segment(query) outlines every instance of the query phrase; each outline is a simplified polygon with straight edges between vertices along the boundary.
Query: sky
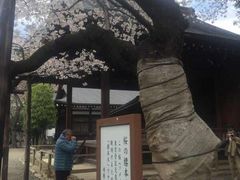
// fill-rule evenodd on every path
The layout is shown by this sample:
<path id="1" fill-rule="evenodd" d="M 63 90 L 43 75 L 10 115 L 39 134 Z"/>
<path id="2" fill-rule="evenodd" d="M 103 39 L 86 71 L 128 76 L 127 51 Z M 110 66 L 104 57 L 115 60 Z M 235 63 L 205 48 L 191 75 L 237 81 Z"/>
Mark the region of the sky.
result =
<path id="1" fill-rule="evenodd" d="M 208 21 L 206 22 L 212 24 L 220 28 L 225 29 L 229 31 L 233 32 L 240 35 L 240 24 L 238 25 L 233 25 L 233 23 L 236 19 L 237 21 L 236 14 L 237 10 L 236 10 L 231 2 L 229 3 L 228 4 L 228 10 L 226 14 L 226 17 L 220 17 L 215 21 L 214 22 Z M 197 12 L 197 8 L 196 6 L 195 8 L 193 4 L 193 9 L 194 7 Z M 204 6 L 203 4 L 202 6 Z"/>
<path id="2" fill-rule="evenodd" d="M 233 32 L 237 34 L 240 34 L 240 25 L 233 25 L 234 20 L 236 20 L 236 10 L 233 6 L 229 6 L 228 11 L 226 15 L 228 16 L 224 18 L 223 17 L 218 19 L 218 20 L 213 23 L 212 24 L 216 26 L 227 30 Z M 209 23 L 211 23 L 210 21 Z"/>
<path id="3" fill-rule="evenodd" d="M 234 18 L 230 17 L 226 18 L 222 18 L 218 20 L 213 23 L 212 24 L 223 29 L 225 29 L 229 31 L 233 32 L 240 35 L 240 27 L 237 25 L 233 25 Z"/>

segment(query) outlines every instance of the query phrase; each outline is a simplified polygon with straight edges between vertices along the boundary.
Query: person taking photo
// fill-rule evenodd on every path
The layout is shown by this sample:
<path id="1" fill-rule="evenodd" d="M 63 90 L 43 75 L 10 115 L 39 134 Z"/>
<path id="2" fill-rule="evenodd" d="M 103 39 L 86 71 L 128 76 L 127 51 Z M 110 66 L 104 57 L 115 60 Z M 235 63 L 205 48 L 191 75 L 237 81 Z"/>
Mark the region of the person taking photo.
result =
<path id="1" fill-rule="evenodd" d="M 72 168 L 73 164 L 73 156 L 77 147 L 77 143 L 76 138 L 75 136 L 72 136 L 72 130 L 68 129 L 65 129 L 57 140 L 55 148 L 55 154 L 54 163 L 56 180 L 67 180 L 68 177 L 71 173 Z"/>

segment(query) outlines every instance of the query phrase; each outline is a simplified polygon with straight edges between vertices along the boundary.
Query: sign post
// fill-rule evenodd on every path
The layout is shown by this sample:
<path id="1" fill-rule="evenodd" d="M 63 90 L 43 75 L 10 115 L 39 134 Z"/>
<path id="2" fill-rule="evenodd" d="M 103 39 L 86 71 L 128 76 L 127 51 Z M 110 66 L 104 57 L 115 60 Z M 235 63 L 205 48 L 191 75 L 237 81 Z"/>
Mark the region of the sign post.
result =
<path id="1" fill-rule="evenodd" d="M 141 133 L 141 115 L 137 114 L 132 114 L 123 116 L 101 119 L 97 121 L 97 180 L 142 180 L 142 156 Z"/>

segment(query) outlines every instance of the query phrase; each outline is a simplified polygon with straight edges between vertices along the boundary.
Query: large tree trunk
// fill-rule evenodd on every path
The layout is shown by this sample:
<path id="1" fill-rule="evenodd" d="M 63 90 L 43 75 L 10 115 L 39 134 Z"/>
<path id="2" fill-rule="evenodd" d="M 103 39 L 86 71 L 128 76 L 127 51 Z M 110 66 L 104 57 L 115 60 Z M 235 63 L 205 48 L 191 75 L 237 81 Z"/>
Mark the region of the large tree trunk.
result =
<path id="1" fill-rule="evenodd" d="M 163 59 L 143 59 L 138 62 L 138 75 L 140 90 L 140 100 L 146 123 L 147 140 L 151 151 L 152 151 L 152 159 L 161 179 L 164 180 L 192 180 L 197 178 L 197 180 L 205 180 L 210 179 L 211 173 L 211 167 L 214 157 L 214 153 L 209 151 L 213 150 L 220 142 L 220 141 L 211 130 L 197 114 L 194 109 L 191 94 L 187 84 L 185 74 L 180 61 L 176 58 L 167 58 Z"/>

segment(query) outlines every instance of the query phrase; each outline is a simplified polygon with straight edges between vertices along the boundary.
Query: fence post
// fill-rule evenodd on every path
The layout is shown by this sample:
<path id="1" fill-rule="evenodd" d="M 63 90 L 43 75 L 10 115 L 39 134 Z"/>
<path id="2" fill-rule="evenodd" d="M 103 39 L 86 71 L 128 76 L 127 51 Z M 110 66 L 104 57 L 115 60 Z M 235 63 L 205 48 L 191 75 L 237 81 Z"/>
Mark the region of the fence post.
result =
<path id="1" fill-rule="evenodd" d="M 51 164 L 52 160 L 52 155 L 50 152 L 48 155 L 48 172 L 47 177 L 49 178 L 51 174 L 51 166 L 52 162 Z"/>
<path id="2" fill-rule="evenodd" d="M 35 163 L 36 153 L 36 149 L 34 147 L 33 149 L 33 157 L 32 164 L 34 167 Z"/>
<path id="3" fill-rule="evenodd" d="M 42 163 L 43 165 L 42 161 L 44 153 L 45 152 L 40 151 L 40 160 L 39 164 L 40 172 L 41 174 L 42 168 Z"/>

